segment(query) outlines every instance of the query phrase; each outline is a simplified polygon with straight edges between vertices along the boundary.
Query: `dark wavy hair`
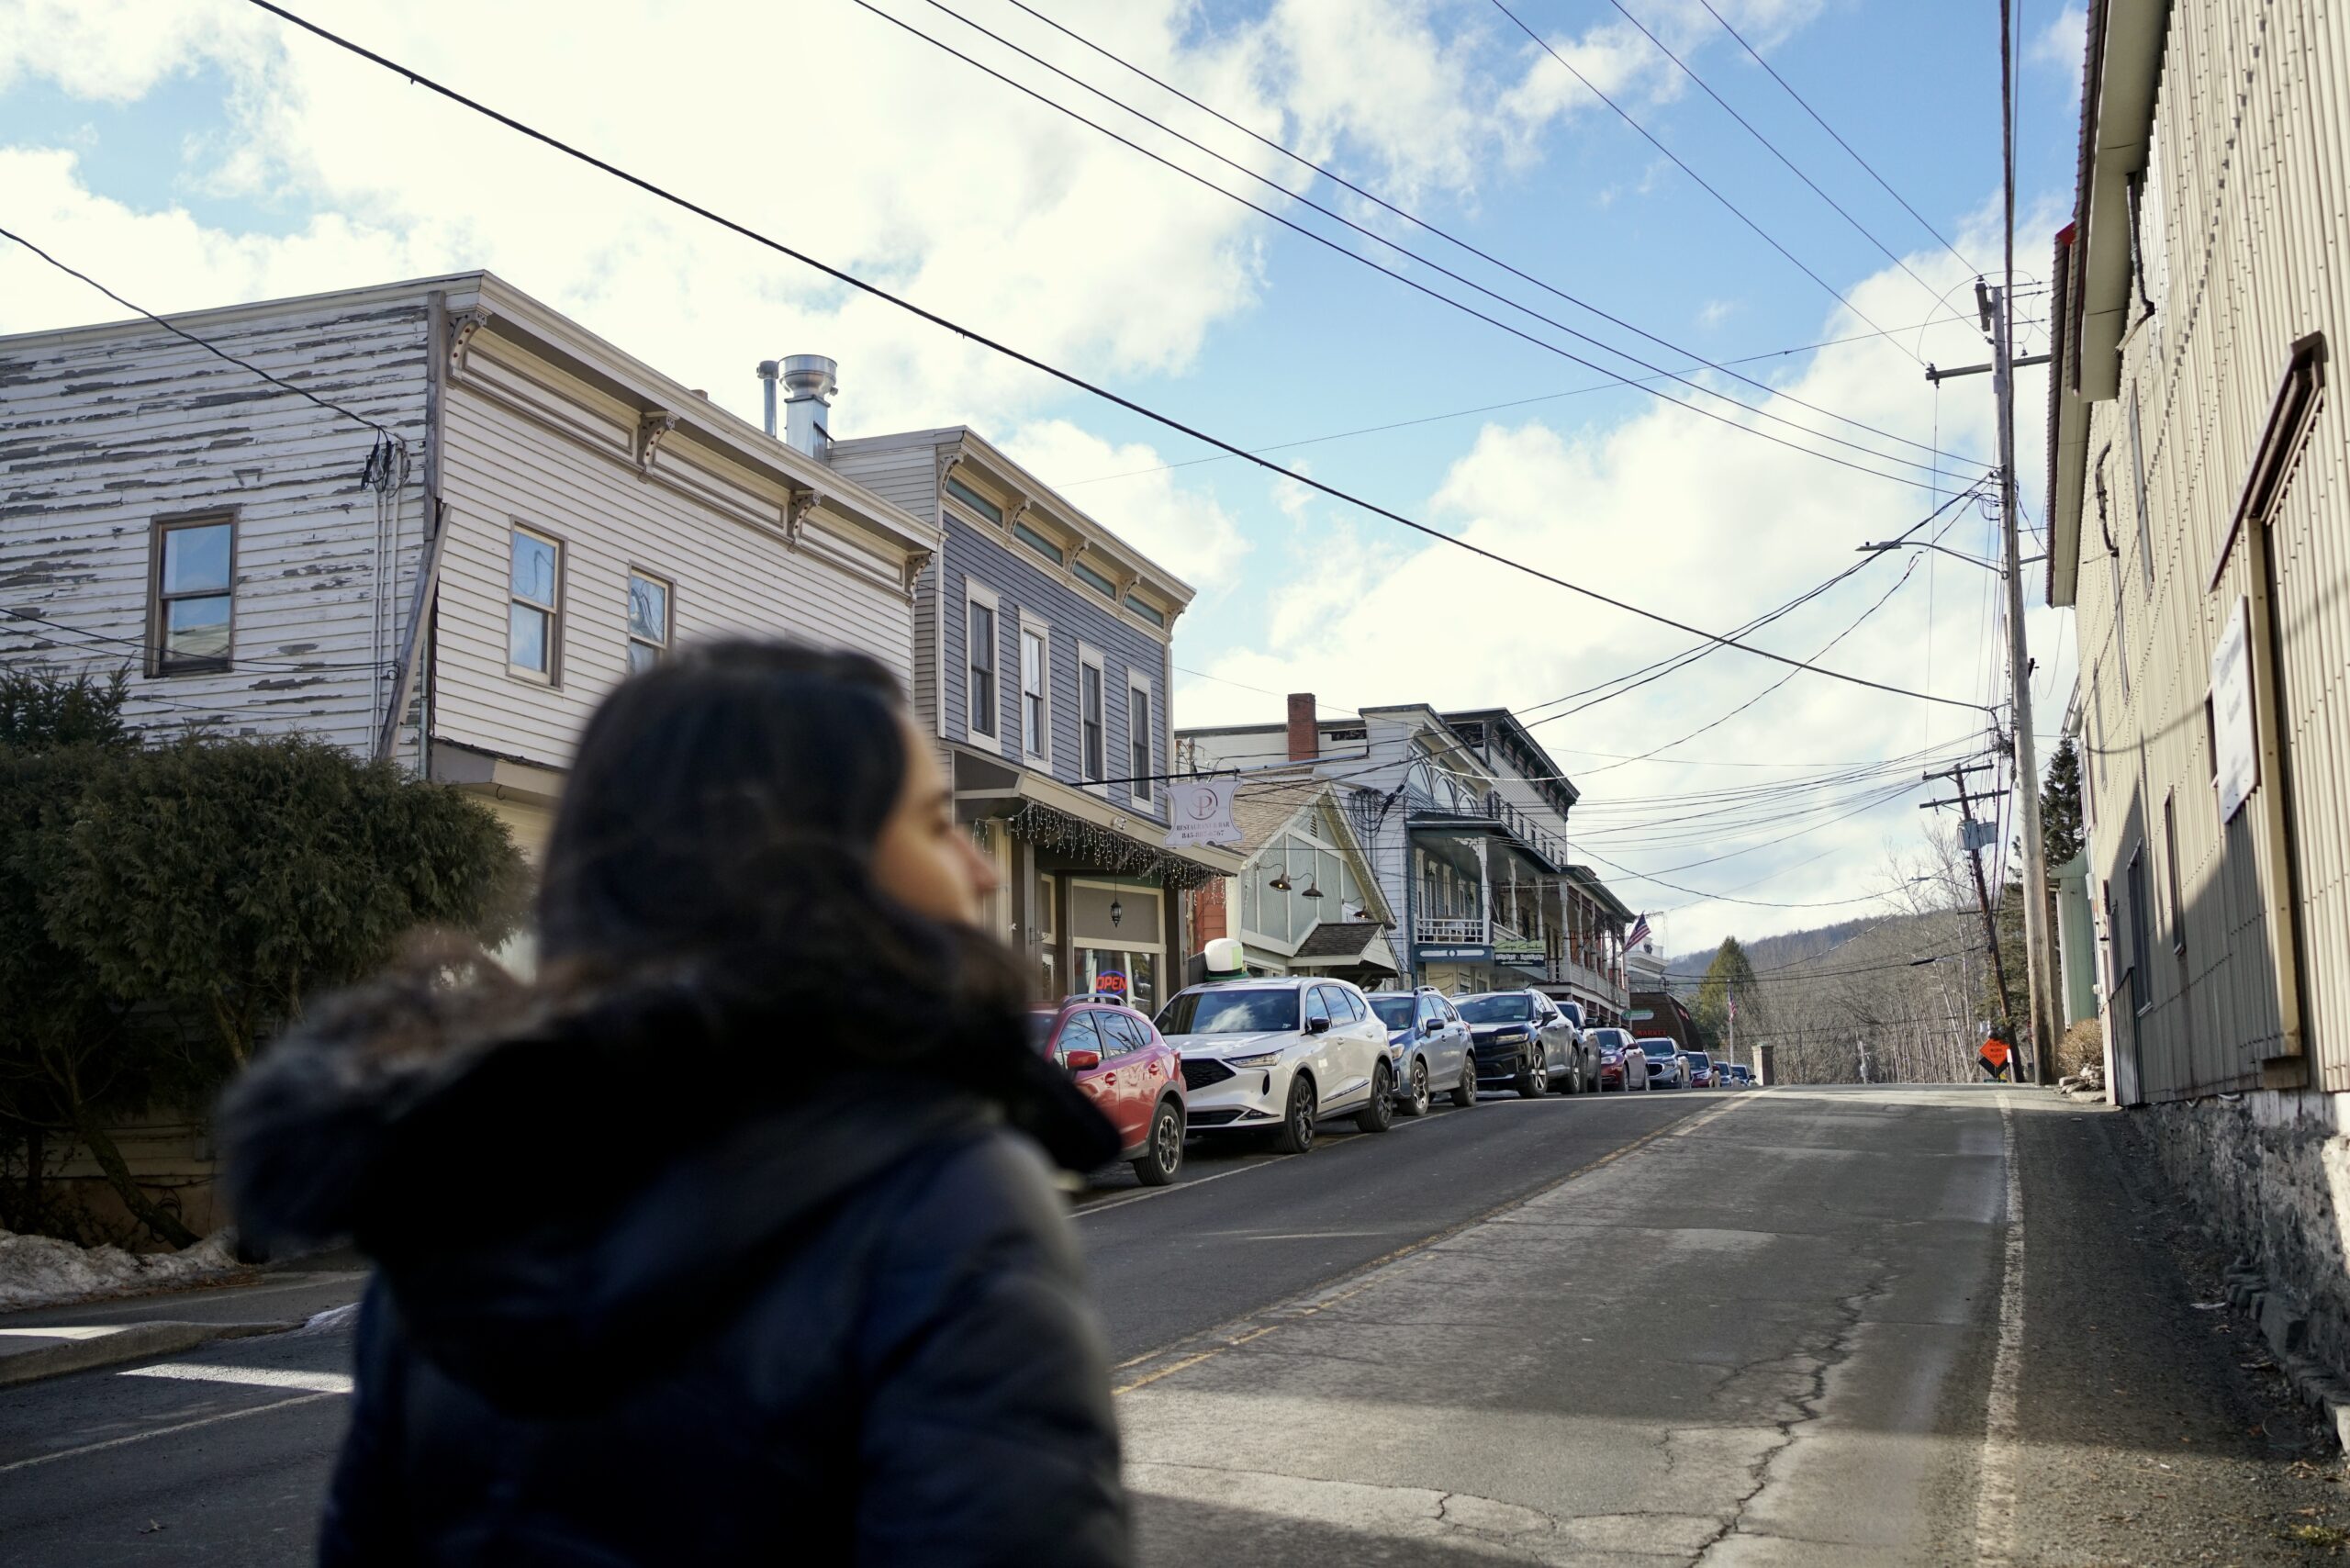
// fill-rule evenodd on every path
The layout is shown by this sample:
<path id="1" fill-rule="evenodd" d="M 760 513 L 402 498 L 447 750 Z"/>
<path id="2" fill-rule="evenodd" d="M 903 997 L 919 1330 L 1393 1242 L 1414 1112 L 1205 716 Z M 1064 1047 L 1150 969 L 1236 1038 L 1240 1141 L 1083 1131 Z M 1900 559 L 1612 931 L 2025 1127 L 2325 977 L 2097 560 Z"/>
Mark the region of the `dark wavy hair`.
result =
<path id="1" fill-rule="evenodd" d="M 923 916 L 890 897 L 873 879 L 874 850 L 905 786 L 912 731 L 896 678 L 869 656 L 738 639 L 699 646 L 616 688 L 587 724 L 542 867 L 539 972 L 518 983 L 468 944 L 431 935 L 378 980 L 324 1000 L 228 1092 L 221 1113 L 237 1212 L 261 1233 L 297 1238 L 352 1233 L 379 1257 L 415 1247 L 419 1215 L 433 1216 L 427 1249 L 566 1215 L 603 1214 L 655 1168 L 748 1119 L 841 1093 L 911 1101 L 960 1093 L 991 1105 L 1070 1170 L 1088 1170 L 1115 1156 L 1117 1134 L 1064 1073 L 1028 1044 L 1018 974 L 1008 947 L 974 927 Z M 580 1162 L 581 1128 L 630 1126 L 627 1159 Z"/>
<path id="2" fill-rule="evenodd" d="M 688 978 L 715 1011 L 736 1023 L 768 1023 L 875 1063 L 902 1062 L 934 1052 L 942 1036 L 1017 1027 L 1022 991 L 1006 948 L 976 931 L 914 913 L 874 884 L 873 852 L 902 790 L 908 767 L 906 706 L 895 676 L 869 655 L 791 644 L 733 640 L 699 645 L 618 687 L 598 709 L 583 734 L 543 864 L 538 934 L 545 988 L 598 991 L 628 976 Z"/>

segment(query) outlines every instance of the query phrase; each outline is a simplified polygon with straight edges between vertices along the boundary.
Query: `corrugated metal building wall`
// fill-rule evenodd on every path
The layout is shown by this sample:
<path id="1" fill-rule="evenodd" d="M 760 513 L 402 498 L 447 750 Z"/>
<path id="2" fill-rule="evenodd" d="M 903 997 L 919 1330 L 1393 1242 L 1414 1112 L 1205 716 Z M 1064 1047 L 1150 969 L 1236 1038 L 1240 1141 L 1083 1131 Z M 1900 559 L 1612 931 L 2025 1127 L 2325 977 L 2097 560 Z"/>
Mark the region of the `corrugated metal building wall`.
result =
<path id="1" fill-rule="evenodd" d="M 2116 397 L 2085 403 L 2076 584 L 2092 898 L 2100 910 L 2110 1027 L 2122 1078 L 2151 1102 L 2267 1086 L 2350 1090 L 2350 555 L 2344 538 L 2350 439 L 2337 398 L 2321 394 L 2303 419 L 2289 419 L 2296 347 L 2315 333 L 2338 345 L 2350 317 L 2342 268 L 2350 252 L 2350 18 L 2341 7 L 2236 0 L 2168 7 L 2149 141 L 2135 191 L 2136 252 Z M 2205 714 L 2213 656 L 2243 605 L 2249 614 L 2255 707 L 2274 701 L 2277 749 L 2244 810 L 2223 823 L 2215 781 L 2215 731 Z M 2094 44 L 2086 189 L 2118 129 L 2099 122 Z M 2077 315 L 2059 376 L 2083 374 Z M 2075 246 L 2070 281 L 2077 303 L 2087 263 Z M 2252 484 L 2265 453 L 2279 461 L 2265 484 Z"/>

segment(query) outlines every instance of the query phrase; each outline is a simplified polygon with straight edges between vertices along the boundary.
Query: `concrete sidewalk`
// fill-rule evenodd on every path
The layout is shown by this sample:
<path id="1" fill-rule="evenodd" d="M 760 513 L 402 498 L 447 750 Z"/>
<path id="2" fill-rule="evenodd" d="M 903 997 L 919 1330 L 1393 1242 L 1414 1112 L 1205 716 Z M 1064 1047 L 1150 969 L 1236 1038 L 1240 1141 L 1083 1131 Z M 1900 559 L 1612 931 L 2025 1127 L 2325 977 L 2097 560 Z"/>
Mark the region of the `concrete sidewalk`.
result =
<path id="1" fill-rule="evenodd" d="M 0 1314 L 0 1387 L 186 1350 L 215 1340 L 298 1328 L 317 1314 L 356 1302 L 369 1275 L 364 1261 L 348 1250 L 337 1250 L 255 1270 L 229 1282 L 198 1284 L 177 1289 Z"/>

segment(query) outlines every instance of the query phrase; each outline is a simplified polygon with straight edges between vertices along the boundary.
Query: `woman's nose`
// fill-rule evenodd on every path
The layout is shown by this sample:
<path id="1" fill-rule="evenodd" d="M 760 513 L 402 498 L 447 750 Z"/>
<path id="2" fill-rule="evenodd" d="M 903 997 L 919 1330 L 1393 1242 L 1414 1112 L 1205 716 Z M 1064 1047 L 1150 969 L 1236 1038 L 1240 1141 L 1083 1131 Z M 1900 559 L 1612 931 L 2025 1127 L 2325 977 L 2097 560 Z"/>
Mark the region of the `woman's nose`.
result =
<path id="1" fill-rule="evenodd" d="M 992 892 L 1002 886 L 1002 879 L 991 859 L 979 850 L 977 846 L 965 840 L 964 848 L 971 866 L 976 890 L 982 895 Z"/>

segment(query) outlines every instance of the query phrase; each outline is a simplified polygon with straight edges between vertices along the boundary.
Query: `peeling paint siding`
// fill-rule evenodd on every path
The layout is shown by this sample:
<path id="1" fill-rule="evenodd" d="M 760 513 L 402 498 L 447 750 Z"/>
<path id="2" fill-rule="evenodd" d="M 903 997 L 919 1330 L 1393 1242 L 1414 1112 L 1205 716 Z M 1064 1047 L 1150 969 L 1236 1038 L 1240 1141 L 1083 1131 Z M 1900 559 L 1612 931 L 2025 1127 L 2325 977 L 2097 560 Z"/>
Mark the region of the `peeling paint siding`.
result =
<path id="1" fill-rule="evenodd" d="M 508 375 L 487 375 L 477 359 L 449 393 L 442 487 L 451 529 L 442 561 L 435 671 L 435 735 L 449 742 L 554 767 L 567 767 L 578 731 L 597 700 L 626 673 L 626 576 L 632 566 L 671 581 L 674 635 L 679 644 L 728 633 L 791 637 L 871 653 L 905 680 L 911 666 L 912 608 L 900 588 L 834 564 L 826 552 L 851 553 L 848 546 L 815 542 L 795 551 L 784 541 L 779 515 L 773 532 L 755 528 L 716 500 L 722 497 L 748 510 L 765 503 L 699 467 L 688 474 L 695 496 L 641 474 L 631 454 L 631 431 L 606 410 L 567 401 L 564 434 L 483 388 L 517 386 Z M 507 654 L 509 527 L 518 521 L 564 542 L 563 617 L 557 687 L 509 673 Z M 655 470 L 673 473 L 691 458 L 664 451 Z"/>
<path id="2" fill-rule="evenodd" d="M 2093 820 L 2091 874 L 2112 890 L 2118 928 L 2108 933 L 2114 979 L 2130 968 L 2127 868 L 2134 853 L 2148 856 L 2150 954 L 2130 993 L 2145 1094 L 2157 1102 L 2258 1086 L 2260 1060 L 2282 1043 L 2264 890 L 2282 874 L 2255 823 L 2277 781 L 2263 778 L 2247 810 L 2223 829 L 2217 817 L 2203 712 L 2211 654 L 2240 599 L 2256 590 L 2251 552 L 2240 538 L 2215 588 L 2209 583 L 2295 340 L 2323 330 L 2333 356 L 2315 420 L 2266 528 L 2279 589 L 2274 611 L 2285 654 L 2280 721 L 2296 802 L 2306 1039 L 2318 1087 L 2350 1091 L 2350 591 L 2343 521 L 2350 509 L 2350 438 L 2339 386 L 2350 325 L 2350 12 L 2262 0 L 2171 7 L 2154 120 L 2157 175 L 2143 207 L 2165 270 L 2160 310 L 2123 340 L 2121 396 L 2090 407 L 2076 610 Z M 2175 801 L 2185 953 L 2175 952 L 2163 804 Z M 2142 536 L 2128 409 L 2139 399 L 2147 517 Z M 2119 557 L 2109 557 L 2098 519 L 2094 461 L 2108 444 L 2106 515 Z M 2255 684 L 2268 680 L 2265 658 L 2255 648 Z M 2116 1040 L 2129 1040 L 2132 1019 L 2116 1019 Z"/>
<path id="3" fill-rule="evenodd" d="M 374 433 L 159 328 L 47 349 L 0 351 L 0 659 L 131 673 L 130 719 L 144 729 L 206 723 L 241 734 L 305 730 L 364 753 L 371 748 L 388 683 L 375 661 L 390 660 L 425 523 L 420 462 L 424 432 L 426 302 L 421 295 L 363 308 L 312 302 L 208 332 L 223 349 L 390 428 L 416 455 L 379 567 L 377 497 L 360 483 Z M 151 678 L 145 675 L 151 520 L 160 515 L 217 507 L 237 510 L 233 667 L 224 674 Z M 29 611 L 71 630 L 7 617 L 7 610 Z"/>

